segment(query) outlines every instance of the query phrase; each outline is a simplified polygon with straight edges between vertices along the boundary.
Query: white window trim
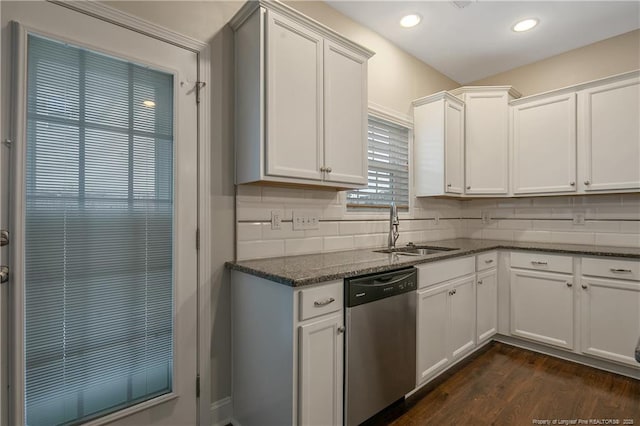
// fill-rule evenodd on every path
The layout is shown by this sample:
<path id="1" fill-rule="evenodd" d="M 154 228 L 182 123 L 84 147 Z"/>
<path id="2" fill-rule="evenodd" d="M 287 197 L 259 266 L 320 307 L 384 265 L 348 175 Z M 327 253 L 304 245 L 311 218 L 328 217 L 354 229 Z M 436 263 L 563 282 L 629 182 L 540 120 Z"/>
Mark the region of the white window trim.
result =
<path id="1" fill-rule="evenodd" d="M 408 140 L 409 170 L 409 206 L 408 211 L 400 211 L 399 214 L 400 219 L 414 219 L 414 210 L 415 200 L 413 178 L 413 120 L 412 116 L 408 115 L 374 103 L 370 102 L 368 106 L 368 114 L 375 117 L 409 129 Z M 344 217 L 353 220 L 388 219 L 389 213 L 386 209 L 379 212 L 361 212 L 350 210 L 346 207 L 346 192 L 344 192 L 343 198 L 345 212 Z"/>

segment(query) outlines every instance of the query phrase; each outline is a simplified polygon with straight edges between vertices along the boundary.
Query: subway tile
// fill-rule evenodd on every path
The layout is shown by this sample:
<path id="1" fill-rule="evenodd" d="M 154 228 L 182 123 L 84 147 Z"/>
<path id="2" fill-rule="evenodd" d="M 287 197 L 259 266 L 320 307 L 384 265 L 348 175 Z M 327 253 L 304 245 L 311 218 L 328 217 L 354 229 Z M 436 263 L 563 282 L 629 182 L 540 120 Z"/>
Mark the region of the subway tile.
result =
<path id="1" fill-rule="evenodd" d="M 502 229 L 517 230 L 530 230 L 534 227 L 531 220 L 499 220 L 498 223 L 498 228 Z"/>
<path id="2" fill-rule="evenodd" d="M 545 231 L 535 231 L 532 230 L 528 231 L 514 231 L 514 241 L 533 242 L 551 242 L 551 232 Z"/>
<path id="3" fill-rule="evenodd" d="M 339 223 L 337 222 L 321 222 L 317 225 L 319 229 L 315 230 L 304 230 L 304 237 L 323 236 L 337 236 L 339 233 L 338 229 Z"/>
<path id="4" fill-rule="evenodd" d="M 640 235 L 636 234 L 607 233 L 606 233 L 596 233 L 595 236 L 597 245 L 614 246 L 619 246 L 640 248 Z"/>
<path id="5" fill-rule="evenodd" d="M 573 203 L 570 197 L 555 197 L 538 197 L 532 199 L 532 205 L 535 207 L 541 207 L 564 208 L 572 208 Z"/>
<path id="6" fill-rule="evenodd" d="M 314 190 L 310 189 L 304 191 L 304 196 L 305 202 L 326 206 L 327 205 L 334 205 L 340 203 L 340 198 L 339 196 L 340 192 L 334 191 Z"/>
<path id="7" fill-rule="evenodd" d="M 370 234 L 386 232 L 389 228 L 388 222 L 384 221 L 350 221 L 346 222 L 339 222 L 339 234 L 343 235 Z"/>
<path id="8" fill-rule="evenodd" d="M 632 234 L 640 234 L 640 221 L 622 221 L 620 222 L 619 223 L 619 230 L 621 233 Z"/>
<path id="9" fill-rule="evenodd" d="M 596 208 L 596 219 L 623 219 L 640 220 L 640 210 L 637 206 L 633 205 L 613 205 L 609 206 L 603 206 Z"/>
<path id="10" fill-rule="evenodd" d="M 293 226 L 292 222 L 281 222 L 281 229 L 273 230 L 270 223 L 262 223 L 262 240 L 280 239 L 299 238 L 304 237 L 304 231 L 293 230 Z"/>
<path id="11" fill-rule="evenodd" d="M 324 237 L 324 243 L 323 247 L 325 252 L 334 251 L 347 250 L 354 249 L 354 236 L 330 236 L 328 237 Z"/>
<path id="12" fill-rule="evenodd" d="M 237 185 L 236 200 L 242 202 L 246 202 L 257 203 L 261 202 L 262 192 L 262 187 L 253 185 Z"/>
<path id="13" fill-rule="evenodd" d="M 321 213 L 321 218 L 325 220 L 337 220 L 342 219 L 345 215 L 346 211 L 346 207 L 343 205 L 329 205 L 324 208 Z"/>
<path id="14" fill-rule="evenodd" d="M 284 205 L 266 205 L 262 203 L 238 203 L 236 211 L 236 219 L 242 221 L 254 221 L 271 220 L 271 210 L 284 210 Z"/>
<path id="15" fill-rule="evenodd" d="M 386 245 L 387 241 L 387 234 L 375 234 L 371 235 L 354 235 L 354 242 L 355 248 L 382 247 Z"/>
<path id="16" fill-rule="evenodd" d="M 272 187 L 264 186 L 262 192 L 262 201 L 266 203 L 282 204 L 297 203 L 304 203 L 305 195 L 304 190 L 289 188 Z"/>
<path id="17" fill-rule="evenodd" d="M 595 244 L 595 233 L 572 232 L 552 231 L 551 234 L 551 242 L 555 243 L 576 244 L 582 244 L 591 245 Z"/>
<path id="18" fill-rule="evenodd" d="M 313 237 L 309 238 L 301 238 L 289 239 L 285 240 L 285 253 L 287 256 L 292 255 L 304 254 L 313 253 L 318 253 L 322 251 L 323 247 L 323 238 L 319 237 Z"/>
<path id="19" fill-rule="evenodd" d="M 262 223 L 257 223 L 238 223 L 237 228 L 237 241 L 245 241 L 262 240 Z"/>
<path id="20" fill-rule="evenodd" d="M 403 246 L 411 242 L 417 244 L 425 240 L 427 231 L 413 231 L 409 232 L 401 232 L 399 237 L 397 241 L 397 246 Z"/>
<path id="21" fill-rule="evenodd" d="M 518 218 L 531 219 L 543 219 L 551 217 L 551 208 L 519 208 L 515 210 L 514 217 Z"/>
<path id="22" fill-rule="evenodd" d="M 269 241 L 245 241 L 237 243 L 237 256 L 238 260 L 242 260 L 273 257 L 284 256 L 285 252 L 284 248 L 285 244 L 284 240 L 273 240 Z"/>
<path id="23" fill-rule="evenodd" d="M 513 241 L 514 237 L 514 232 L 510 230 L 498 229 L 483 229 L 482 234 L 482 238 L 487 239 L 504 240 Z"/>

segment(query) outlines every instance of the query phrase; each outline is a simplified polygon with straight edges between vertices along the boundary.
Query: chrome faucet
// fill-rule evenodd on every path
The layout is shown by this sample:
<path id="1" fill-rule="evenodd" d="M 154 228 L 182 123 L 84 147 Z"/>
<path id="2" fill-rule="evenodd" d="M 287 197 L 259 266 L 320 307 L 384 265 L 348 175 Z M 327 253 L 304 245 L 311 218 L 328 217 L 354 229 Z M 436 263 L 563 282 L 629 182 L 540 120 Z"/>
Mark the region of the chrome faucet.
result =
<path id="1" fill-rule="evenodd" d="M 390 219 L 389 226 L 388 245 L 388 249 L 395 249 L 396 242 L 400 235 L 398 229 L 399 224 L 399 220 L 396 203 L 392 202 L 390 206 Z"/>

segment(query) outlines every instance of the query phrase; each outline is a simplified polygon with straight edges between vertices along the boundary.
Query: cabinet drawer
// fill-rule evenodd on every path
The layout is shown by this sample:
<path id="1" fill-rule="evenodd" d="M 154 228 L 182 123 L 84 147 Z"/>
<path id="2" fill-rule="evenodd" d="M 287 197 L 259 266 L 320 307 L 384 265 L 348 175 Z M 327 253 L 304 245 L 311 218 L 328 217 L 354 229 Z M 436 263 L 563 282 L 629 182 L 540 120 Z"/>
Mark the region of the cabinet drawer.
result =
<path id="1" fill-rule="evenodd" d="M 342 280 L 327 284 L 312 288 L 301 290 L 299 293 L 299 320 L 301 321 L 343 309 L 343 290 L 344 286 Z"/>
<path id="2" fill-rule="evenodd" d="M 454 259 L 439 261 L 422 265 L 417 265 L 418 270 L 418 288 L 422 288 L 452 279 L 474 273 L 475 269 L 475 257 L 467 257 L 460 259 Z"/>
<path id="3" fill-rule="evenodd" d="M 613 258 L 609 259 L 601 258 L 583 258 L 582 263 L 582 274 L 585 275 L 614 278 L 620 279 L 640 281 L 640 261 L 622 260 Z"/>
<path id="4" fill-rule="evenodd" d="M 497 267 L 497 252 L 493 252 L 483 253 L 476 256 L 476 271 L 482 271 L 488 269 Z"/>
<path id="5" fill-rule="evenodd" d="M 573 273 L 573 264 L 571 256 L 555 255 L 545 253 L 533 252 L 511 252 L 511 267 L 566 273 Z"/>

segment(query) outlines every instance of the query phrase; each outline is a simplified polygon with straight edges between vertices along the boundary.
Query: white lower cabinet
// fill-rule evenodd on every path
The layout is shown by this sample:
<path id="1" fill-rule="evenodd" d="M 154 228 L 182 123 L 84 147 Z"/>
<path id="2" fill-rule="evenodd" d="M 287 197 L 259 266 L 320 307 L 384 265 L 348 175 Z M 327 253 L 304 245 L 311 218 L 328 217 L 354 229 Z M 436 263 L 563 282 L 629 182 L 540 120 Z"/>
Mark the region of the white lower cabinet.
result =
<path id="1" fill-rule="evenodd" d="M 417 383 L 420 384 L 434 377 L 450 364 L 461 358 L 475 348 L 475 276 L 471 275 L 442 283 L 433 285 L 418 291 L 417 317 Z M 419 275 L 420 280 L 421 269 L 418 265 Z"/>
<path id="2" fill-rule="evenodd" d="M 640 282 L 586 277 L 583 276 L 581 282 L 581 351 L 586 354 L 609 360 L 631 365 L 636 367 L 640 366 L 635 360 L 634 351 L 640 335 Z"/>
<path id="3" fill-rule="evenodd" d="M 476 329 L 477 343 L 480 344 L 488 340 L 497 333 L 498 322 L 497 273 L 497 269 L 493 268 L 487 271 L 477 273 L 477 279 L 476 292 L 477 296 L 476 313 Z"/>
<path id="4" fill-rule="evenodd" d="M 342 314 L 321 317 L 322 319 L 299 326 L 299 425 L 342 425 L 343 353 L 344 339 L 337 337 L 342 335 L 343 319 Z"/>
<path id="5" fill-rule="evenodd" d="M 573 275 L 548 272 L 533 271 L 512 269 L 510 279 L 511 303 L 511 334 L 516 336 L 567 349 L 573 349 L 574 335 L 573 337 L 574 319 Z"/>
<path id="6" fill-rule="evenodd" d="M 232 270 L 231 279 L 232 323 L 232 349 L 234 356 L 232 367 L 233 387 L 233 423 L 245 426 L 260 425 L 341 425 L 343 408 L 344 307 L 343 300 L 343 281 L 339 280 L 301 288 L 295 288 L 242 272 Z"/>

